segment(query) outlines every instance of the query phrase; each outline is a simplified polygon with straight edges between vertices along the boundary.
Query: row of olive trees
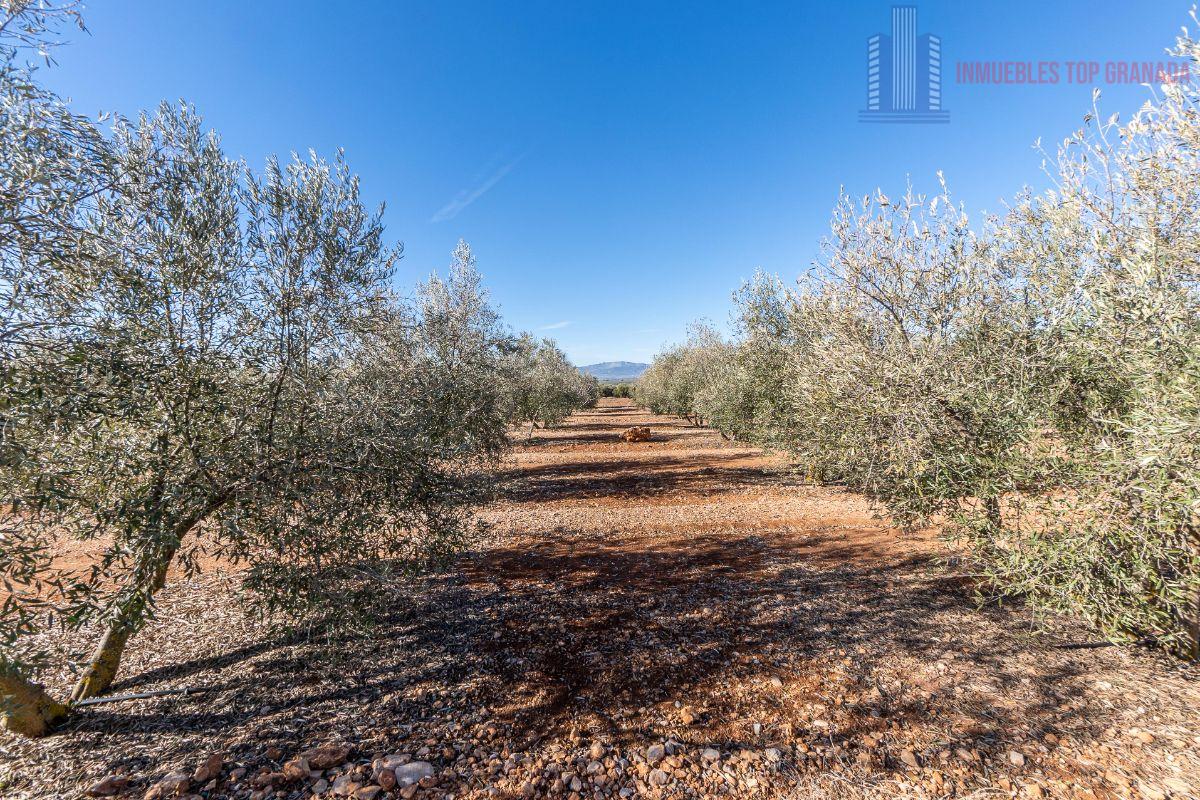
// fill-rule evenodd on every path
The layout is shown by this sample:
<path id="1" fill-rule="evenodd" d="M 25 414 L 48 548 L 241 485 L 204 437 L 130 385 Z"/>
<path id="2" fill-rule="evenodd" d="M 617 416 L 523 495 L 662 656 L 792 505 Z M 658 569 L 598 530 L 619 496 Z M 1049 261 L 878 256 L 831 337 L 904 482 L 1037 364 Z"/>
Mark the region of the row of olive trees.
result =
<path id="1" fill-rule="evenodd" d="M 509 419 L 516 424 L 529 423 L 527 439 L 531 438 L 535 427 L 540 424 L 543 428 L 559 424 L 572 412 L 595 405 L 599 396 L 599 382 L 593 377 L 585 374 L 571 364 L 564 353 L 551 339 L 539 340 L 529 334 L 524 334 L 515 341 L 505 361 L 506 380 L 505 393 Z"/>
<path id="2" fill-rule="evenodd" d="M 723 419 L 719 420 L 713 417 L 713 412 L 718 411 L 716 394 L 723 394 L 730 385 L 730 375 L 726 374 L 732 363 L 730 347 L 712 327 L 702 323 L 692 326 L 686 343 L 669 349 L 658 355 L 637 382 L 635 396 L 639 403 L 656 413 L 682 416 L 694 425 L 712 424 L 724 433 L 730 429 Z"/>
<path id="3" fill-rule="evenodd" d="M 698 326 L 685 344 L 661 354 L 639 383 L 639 398 L 653 409 L 701 420 L 730 435 L 787 451 L 816 477 L 844 483 L 877 499 L 901 525 L 944 522 L 973 545 L 981 567 L 999 592 L 1025 598 L 1038 607 L 1079 613 L 1111 637 L 1154 637 L 1164 646 L 1194 656 L 1200 646 L 1200 163 L 1200 88 L 1195 82 L 1169 85 L 1128 123 L 1091 123 L 1064 143 L 1056 161 L 1053 191 L 1020 196 L 1007 213 L 972 225 L 944 188 L 936 197 L 842 199 L 834 213 L 831 235 L 818 268 L 792 288 L 760 275 L 738 293 L 733 337 Z M 1177 54 L 1200 67 L 1200 45 L 1185 36 Z"/>
<path id="4" fill-rule="evenodd" d="M 456 250 L 448 277 L 432 277 L 404 299 L 389 288 L 400 250 L 385 243 L 381 214 L 362 203 L 357 180 L 341 158 L 271 159 L 260 172 L 229 158 L 192 108 L 168 105 L 103 131 L 44 89 L 18 60 L 22 47 L 42 39 L 55 23 L 55 4 L 18 2 L 0 4 L 0 32 L 6 36 L 0 80 L 0 509 L 0 724 L 16 732 L 40 736 L 76 702 L 105 691 L 117 676 L 125 646 L 147 621 L 170 568 L 193 574 L 204 552 L 241 564 L 246 596 L 266 611 L 317 612 L 344 618 L 399 575 L 442 559 L 462 547 L 477 531 L 473 509 L 487 495 L 480 475 L 506 448 L 508 423 L 517 416 L 557 421 L 562 407 L 556 393 L 586 392 L 569 381 L 547 388 L 554 346 L 515 340 L 490 304 L 465 243 Z M 69 700 L 54 698 L 35 680 L 62 655 L 40 646 L 51 627 L 97 635 L 92 654 L 67 664 L 78 676 Z M 53 558 L 62 539 L 94 543 L 91 566 L 67 572 Z M 512 388 L 532 385 L 532 411 Z M 537 352 L 528 365 L 514 357 L 532 347 Z"/>
<path id="5" fill-rule="evenodd" d="M 600 385 L 600 397 L 630 398 L 634 396 L 635 385 L 628 383 L 622 382 L 617 384 L 607 383 Z"/>

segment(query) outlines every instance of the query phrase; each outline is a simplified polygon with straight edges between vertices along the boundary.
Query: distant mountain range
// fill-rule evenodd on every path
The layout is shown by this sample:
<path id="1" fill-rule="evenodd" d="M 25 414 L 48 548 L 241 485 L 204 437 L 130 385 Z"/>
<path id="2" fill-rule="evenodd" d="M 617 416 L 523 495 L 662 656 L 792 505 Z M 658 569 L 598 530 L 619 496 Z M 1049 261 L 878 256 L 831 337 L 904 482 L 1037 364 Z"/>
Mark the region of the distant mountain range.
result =
<path id="1" fill-rule="evenodd" d="M 636 380 L 650 366 L 644 363 L 621 361 L 613 361 L 594 364 L 581 367 L 581 371 L 594 376 L 601 381 L 629 381 Z"/>

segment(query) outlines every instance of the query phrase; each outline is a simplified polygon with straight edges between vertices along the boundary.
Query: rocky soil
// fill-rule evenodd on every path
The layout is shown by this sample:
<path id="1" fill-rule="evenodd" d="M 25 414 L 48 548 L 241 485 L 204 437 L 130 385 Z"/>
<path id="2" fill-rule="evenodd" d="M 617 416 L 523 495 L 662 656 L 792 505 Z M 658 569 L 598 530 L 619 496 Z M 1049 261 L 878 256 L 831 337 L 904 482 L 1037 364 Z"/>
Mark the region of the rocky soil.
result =
<path id="1" fill-rule="evenodd" d="M 317 636 L 245 618 L 234 603 L 235 577 L 215 569 L 197 580 L 173 582 L 163 593 L 160 616 L 132 645 L 116 694 L 198 686 L 206 692 L 94 706 L 45 741 L 0 738 L 0 796 L 7 798 L 393 798 L 864 797 L 1183 798 L 1200 793 L 1200 683 L 1197 671 L 1144 649 L 1093 647 L 1087 629 L 1063 620 L 1033 620 L 1019 608 L 979 607 L 972 583 L 933 532 L 904 536 L 876 519 L 862 499 L 835 489 L 806 485 L 777 460 L 672 418 L 647 416 L 621 400 L 609 400 L 518 447 L 503 473 L 504 499 L 486 513 L 492 534 L 446 572 L 412 587 L 385 617 L 352 633 Z M 650 441 L 624 442 L 622 431 L 648 425 Z"/>

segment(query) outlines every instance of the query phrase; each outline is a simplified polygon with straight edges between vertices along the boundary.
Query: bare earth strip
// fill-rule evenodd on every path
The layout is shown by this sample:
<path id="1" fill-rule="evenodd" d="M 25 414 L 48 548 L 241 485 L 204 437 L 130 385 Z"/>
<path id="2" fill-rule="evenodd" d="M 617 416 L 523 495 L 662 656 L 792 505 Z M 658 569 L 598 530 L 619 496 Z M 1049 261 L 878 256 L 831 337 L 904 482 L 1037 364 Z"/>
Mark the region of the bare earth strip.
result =
<path id="1" fill-rule="evenodd" d="M 410 797 L 1068 797 L 1131 798 L 1190 797 L 1200 790 L 1200 687 L 1195 670 L 1148 651 L 1122 648 L 1062 649 L 1059 645 L 1090 640 L 1083 628 L 1059 619 L 1033 623 L 1021 609 L 976 606 L 970 581 L 946 565 L 953 554 L 931 533 L 905 536 L 876 519 L 863 499 L 833 488 L 806 485 L 779 460 L 673 418 L 653 417 L 615 399 L 519 446 L 501 474 L 504 499 L 485 514 L 493 533 L 452 568 L 415 588 L 390 616 L 362 634 L 316 639 L 246 619 L 232 606 L 232 576 L 216 574 L 167 587 L 157 621 L 135 642 L 117 694 L 186 686 L 211 687 L 209 694 L 97 706 L 44 742 L 0 738 L 0 797 L 73 797 L 106 775 L 128 776 L 133 797 L 170 771 L 191 771 L 211 752 L 227 756 L 221 777 L 189 788 L 202 797 L 303 798 L 353 783 L 362 797 L 373 796 L 370 761 L 389 753 L 429 762 L 436 774 L 422 785 L 380 794 Z M 307 746 L 341 741 L 354 746 L 347 764 L 294 781 L 260 780 Z M 653 441 L 626 445 L 617 435 L 631 425 L 651 425 Z"/>

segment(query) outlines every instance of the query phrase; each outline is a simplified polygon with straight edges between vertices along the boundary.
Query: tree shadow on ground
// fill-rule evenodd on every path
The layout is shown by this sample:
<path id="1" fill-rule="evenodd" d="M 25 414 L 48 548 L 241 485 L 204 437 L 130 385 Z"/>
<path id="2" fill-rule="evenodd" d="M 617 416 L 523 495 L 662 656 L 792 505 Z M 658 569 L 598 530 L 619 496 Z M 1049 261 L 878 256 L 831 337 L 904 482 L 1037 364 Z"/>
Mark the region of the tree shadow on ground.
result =
<path id="1" fill-rule="evenodd" d="M 571 461 L 514 469 L 500 473 L 507 483 L 506 499 L 516 502 L 539 500 L 552 501 L 605 497 L 617 502 L 675 492 L 694 492 L 700 494 L 718 494 L 744 491 L 752 487 L 799 485 L 801 480 L 789 470 L 766 470 L 761 465 L 725 466 L 754 459 L 755 453 L 732 452 L 719 454 L 710 453 L 695 457 L 658 455 L 652 459 L 628 457 L 618 453 L 606 460 Z"/>
<path id="2" fill-rule="evenodd" d="M 697 535 L 673 544 L 607 542 L 581 530 L 543 537 L 534 546 L 493 549 L 461 564 L 458 572 L 429 581 L 404 612 L 380 620 L 375 636 L 345 636 L 318 643 L 286 637 L 217 656 L 146 671 L 123 681 L 124 690 L 156 688 L 200 675 L 217 690 L 202 698 L 154 700 L 126 708 L 100 706 L 79 716 L 57 743 L 63 755 L 117 742 L 112 769 L 144 770 L 158 766 L 139 743 L 165 735 L 201 748 L 232 731 L 256 745 L 239 756 L 252 765 L 263 741 L 290 753 L 315 740 L 359 740 L 360 749 L 398 747 L 395 741 L 438 735 L 434 719 L 447 716 L 493 722 L 512 751 L 581 725 L 628 746 L 667 736 L 685 744 L 758 747 L 790 737 L 818 743 L 893 732 L 896 726 L 939 724 L 948 734 L 937 746 L 996 750 L 1018 726 L 1094 738 L 1106 723 L 1099 707 L 1084 715 L 1063 700 L 1082 694 L 1087 660 L 1062 653 L 1031 674 L 1016 659 L 1029 645 L 1004 612 L 975 610 L 969 584 L 938 571 L 927 556 L 900 556 L 870 538 L 807 530 L 793 536 Z M 879 688 L 890 666 L 905 658 L 935 663 L 931 650 L 956 653 L 956 673 L 934 687 Z M 655 713 L 628 715 L 630 709 L 662 707 L 680 698 L 702 709 L 700 724 L 683 726 Z M 757 737 L 726 723 L 748 715 L 771 722 Z M 733 684 L 760 688 L 734 702 L 715 689 Z M 781 674 L 809 675 L 775 689 L 766 681 Z M 804 710 L 815 703 L 826 707 L 826 728 Z M 314 681 L 312 664 L 334 664 Z M 901 768 L 885 760 L 877 769 Z"/>

